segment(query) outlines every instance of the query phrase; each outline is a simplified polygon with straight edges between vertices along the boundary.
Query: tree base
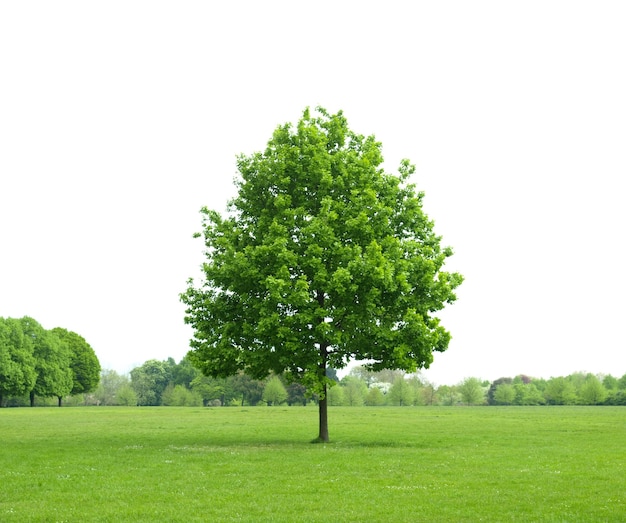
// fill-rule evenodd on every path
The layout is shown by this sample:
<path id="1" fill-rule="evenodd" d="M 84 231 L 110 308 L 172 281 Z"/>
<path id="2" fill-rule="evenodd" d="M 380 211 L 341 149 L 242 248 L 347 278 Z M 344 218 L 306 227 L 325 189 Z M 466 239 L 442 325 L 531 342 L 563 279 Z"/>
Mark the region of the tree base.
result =
<path id="1" fill-rule="evenodd" d="M 318 437 L 314 439 L 309 442 L 313 444 L 329 443 L 329 440 L 326 440 L 320 437 Z"/>

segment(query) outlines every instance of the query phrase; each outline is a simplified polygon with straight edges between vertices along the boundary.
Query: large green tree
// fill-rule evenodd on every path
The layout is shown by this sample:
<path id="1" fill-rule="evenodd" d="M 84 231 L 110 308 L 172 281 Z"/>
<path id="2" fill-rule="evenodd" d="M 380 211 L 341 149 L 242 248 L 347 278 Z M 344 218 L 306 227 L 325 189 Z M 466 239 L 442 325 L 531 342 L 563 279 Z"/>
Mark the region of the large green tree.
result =
<path id="1" fill-rule="evenodd" d="M 63 328 L 57 327 L 50 331 L 54 334 L 64 343 L 69 351 L 70 361 L 70 367 L 72 371 L 73 383 L 70 394 L 81 394 L 95 391 L 100 379 L 101 366 L 96 354 L 92 347 L 88 344 L 84 338 L 76 333 Z"/>
<path id="2" fill-rule="evenodd" d="M 0 408 L 4 403 L 4 398 L 8 396 L 19 396 L 29 393 L 33 388 L 37 377 L 33 352 L 33 346 L 31 338 L 24 335 L 21 323 L 18 319 L 0 317 Z"/>
<path id="3" fill-rule="evenodd" d="M 29 317 L 24 317 L 20 320 L 25 336 L 29 337 L 33 345 L 33 353 L 35 361 L 36 381 L 30 392 L 30 405 L 34 406 L 35 396 L 60 398 L 70 393 L 73 385 L 73 377 L 70 365 L 70 352 L 66 345 L 53 332 L 45 330 L 37 321 Z"/>
<path id="4" fill-rule="evenodd" d="M 130 374 L 131 380 L 131 385 L 137 396 L 137 401 L 138 405 L 147 406 L 161 405 L 161 397 L 170 380 L 169 372 L 170 370 L 170 364 L 166 361 L 160 361 L 152 359 L 144 362 L 144 364 L 131 370 Z"/>
<path id="5" fill-rule="evenodd" d="M 264 151 L 238 157 L 238 194 L 229 204 L 227 216 L 204 207 L 203 232 L 207 258 L 203 268 L 204 280 L 197 285 L 192 280 L 181 297 L 187 306 L 186 320 L 194 329 L 191 358 L 204 373 L 214 376 L 230 376 L 241 370 L 260 380 L 270 372 L 284 373 L 319 395 L 319 441 L 328 441 L 327 402 L 327 368 L 343 369 L 351 359 L 369 360 L 371 369 L 396 368 L 411 372 L 431 364 L 434 351 L 445 351 L 451 337 L 434 314 L 455 299 L 454 289 L 463 281 L 461 275 L 441 270 L 452 249 L 443 247 L 422 207 L 423 194 L 408 182 L 415 169 L 407 160 L 402 161 L 397 175 L 384 172 L 381 145 L 373 136 L 365 137 L 350 130 L 343 113 L 331 114 L 319 107 L 316 113 L 306 110 L 295 128 L 288 123 L 277 128 Z"/>

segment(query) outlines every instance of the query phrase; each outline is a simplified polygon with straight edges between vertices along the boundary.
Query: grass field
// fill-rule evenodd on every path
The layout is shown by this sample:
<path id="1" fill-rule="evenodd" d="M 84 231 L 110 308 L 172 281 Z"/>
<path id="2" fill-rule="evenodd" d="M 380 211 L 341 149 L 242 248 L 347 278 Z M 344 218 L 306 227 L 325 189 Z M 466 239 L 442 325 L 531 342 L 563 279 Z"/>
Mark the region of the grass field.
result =
<path id="1" fill-rule="evenodd" d="M 205 521 L 348 522 L 510 522 L 626 522 L 626 407 L 609 407 L 345 408 L 329 408 L 331 444 L 315 445 L 308 443 L 317 433 L 317 409 L 312 407 L 198 408 L 25 408 L 0 410 L 0 522 L 174 522 Z"/>

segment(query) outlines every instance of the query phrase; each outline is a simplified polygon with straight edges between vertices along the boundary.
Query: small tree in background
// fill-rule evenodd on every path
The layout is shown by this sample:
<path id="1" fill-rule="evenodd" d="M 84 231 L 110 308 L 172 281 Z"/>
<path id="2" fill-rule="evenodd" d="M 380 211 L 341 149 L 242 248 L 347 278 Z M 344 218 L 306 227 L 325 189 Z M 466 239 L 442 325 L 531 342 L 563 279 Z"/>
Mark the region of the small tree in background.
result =
<path id="1" fill-rule="evenodd" d="M 368 406 L 380 406 L 384 405 L 386 400 L 384 395 L 380 388 L 376 387 L 372 387 L 368 389 L 367 394 L 365 398 L 365 404 Z"/>
<path id="2" fill-rule="evenodd" d="M 468 406 L 482 404 L 485 398 L 485 392 L 479 379 L 471 377 L 470 378 L 466 378 L 458 385 L 457 389 L 463 402 Z"/>
<path id="3" fill-rule="evenodd" d="M 582 385 L 579 394 L 582 403 L 588 405 L 597 405 L 602 403 L 606 400 L 608 393 L 601 381 L 593 374 L 589 374 L 586 378 L 585 382 Z"/>
<path id="4" fill-rule="evenodd" d="M 277 376 L 272 376 L 268 381 L 263 392 L 263 400 L 269 405 L 279 405 L 286 401 L 288 395 L 285 387 L 282 382 Z"/>
<path id="5" fill-rule="evenodd" d="M 494 403 L 500 405 L 510 405 L 514 403 L 516 396 L 516 392 L 514 387 L 512 383 L 501 383 L 496 386 L 493 396 Z"/>
<path id="6" fill-rule="evenodd" d="M 574 386 L 570 381 L 563 377 L 557 377 L 555 378 L 551 378 L 547 383 L 544 392 L 544 396 L 547 403 L 555 405 L 570 405 L 576 403 L 576 392 Z"/>
<path id="7" fill-rule="evenodd" d="M 414 397 L 413 390 L 403 375 L 395 378 L 395 379 L 387 394 L 387 397 L 390 404 L 400 406 L 412 405 Z"/>

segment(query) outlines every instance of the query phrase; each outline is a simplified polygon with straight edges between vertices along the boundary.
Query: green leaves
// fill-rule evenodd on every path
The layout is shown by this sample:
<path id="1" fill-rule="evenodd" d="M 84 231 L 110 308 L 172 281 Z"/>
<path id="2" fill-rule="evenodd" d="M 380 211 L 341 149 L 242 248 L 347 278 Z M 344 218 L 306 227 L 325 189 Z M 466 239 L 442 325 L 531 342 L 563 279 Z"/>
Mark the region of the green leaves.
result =
<path id="1" fill-rule="evenodd" d="M 462 276 L 441 271 L 451 252 L 434 233 L 433 224 L 421 209 L 423 196 L 408 182 L 416 168 L 404 159 L 396 176 L 382 171 L 382 146 L 373 136 L 365 137 L 350 130 L 342 112 L 332 115 L 320 107 L 315 113 L 306 109 L 297 125 L 279 125 L 264 151 L 237 158 L 240 177 L 237 182 L 238 194 L 229 204 L 227 217 L 204 208 L 203 236 L 206 247 L 205 281 L 196 287 L 192 281 L 181 299 L 187 306 L 186 321 L 194 327 L 193 359 L 208 375 L 225 376 L 241 369 L 258 376 L 288 370 L 321 387 L 325 379 L 323 370 L 329 361 L 339 369 L 351 358 L 372 360 L 375 368 L 398 368 L 412 371 L 432 363 L 432 352 L 445 350 L 451 337 L 432 314 L 455 300 L 454 290 L 462 281 Z"/>

